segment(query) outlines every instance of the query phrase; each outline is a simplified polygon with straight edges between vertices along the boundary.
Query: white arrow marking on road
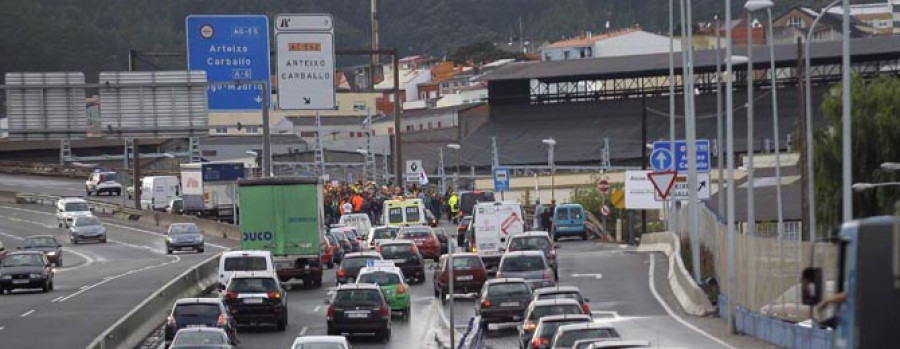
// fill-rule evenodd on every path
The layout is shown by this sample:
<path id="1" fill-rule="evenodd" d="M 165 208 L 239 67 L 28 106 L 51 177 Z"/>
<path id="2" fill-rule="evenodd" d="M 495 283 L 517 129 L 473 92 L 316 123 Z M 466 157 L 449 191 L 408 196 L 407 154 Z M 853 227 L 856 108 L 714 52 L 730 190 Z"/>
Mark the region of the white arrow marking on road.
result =
<path id="1" fill-rule="evenodd" d="M 598 274 L 600 273 L 596 274 L 571 274 L 572 277 L 592 277 L 596 279 L 600 279 L 602 278 L 602 274 Z"/>

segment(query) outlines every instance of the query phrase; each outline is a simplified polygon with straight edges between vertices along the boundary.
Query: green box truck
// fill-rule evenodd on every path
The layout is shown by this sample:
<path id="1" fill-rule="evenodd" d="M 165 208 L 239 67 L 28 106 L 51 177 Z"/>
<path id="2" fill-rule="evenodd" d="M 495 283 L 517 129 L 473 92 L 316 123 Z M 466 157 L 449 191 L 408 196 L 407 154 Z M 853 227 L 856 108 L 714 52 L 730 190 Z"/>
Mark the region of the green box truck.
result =
<path id="1" fill-rule="evenodd" d="M 323 206 L 322 187 L 318 179 L 287 177 L 269 177 L 271 178 L 246 179 L 238 181 L 240 202 L 240 224 L 243 250 L 263 250 L 271 252 L 278 277 L 283 284 L 295 280 L 303 281 L 303 285 L 318 287 L 322 281 L 322 269 L 321 256 L 322 250 Z"/>

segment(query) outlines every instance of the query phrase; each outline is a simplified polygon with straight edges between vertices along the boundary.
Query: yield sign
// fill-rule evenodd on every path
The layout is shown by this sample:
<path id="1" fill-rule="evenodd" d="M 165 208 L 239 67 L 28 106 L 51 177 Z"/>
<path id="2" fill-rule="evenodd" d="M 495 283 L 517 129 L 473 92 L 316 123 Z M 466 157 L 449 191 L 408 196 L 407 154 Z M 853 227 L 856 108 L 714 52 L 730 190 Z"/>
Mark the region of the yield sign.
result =
<path id="1" fill-rule="evenodd" d="M 677 173 L 676 171 L 665 171 L 663 172 L 658 172 L 648 173 L 647 177 L 651 182 L 662 200 L 665 200 L 669 194 L 674 184 Z"/>

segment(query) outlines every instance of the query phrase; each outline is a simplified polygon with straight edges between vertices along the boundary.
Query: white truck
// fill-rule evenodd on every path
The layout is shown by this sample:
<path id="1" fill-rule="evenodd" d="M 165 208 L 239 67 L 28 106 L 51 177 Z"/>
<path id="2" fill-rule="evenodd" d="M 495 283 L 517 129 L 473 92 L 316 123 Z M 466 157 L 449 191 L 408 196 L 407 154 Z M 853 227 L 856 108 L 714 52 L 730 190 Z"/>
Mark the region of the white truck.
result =
<path id="1" fill-rule="evenodd" d="M 233 220 L 235 212 L 236 183 L 230 182 L 204 181 L 201 163 L 181 164 L 183 213 L 229 221 Z"/>
<path id="2" fill-rule="evenodd" d="M 466 233 L 468 250 L 478 254 L 481 258 L 486 268 L 490 269 L 498 265 L 508 238 L 525 231 L 524 211 L 519 203 L 513 202 L 484 202 L 475 204 L 473 210 L 473 222 Z"/>

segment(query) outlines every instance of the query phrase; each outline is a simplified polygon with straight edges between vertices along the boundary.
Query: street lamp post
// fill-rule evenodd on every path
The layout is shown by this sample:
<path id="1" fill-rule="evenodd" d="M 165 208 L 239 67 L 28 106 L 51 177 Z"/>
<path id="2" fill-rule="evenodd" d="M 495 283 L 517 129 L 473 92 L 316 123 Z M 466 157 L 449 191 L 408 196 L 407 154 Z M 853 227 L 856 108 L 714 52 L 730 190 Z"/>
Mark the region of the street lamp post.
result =
<path id="1" fill-rule="evenodd" d="M 359 148 L 358 147 L 355 151 L 359 154 L 363 155 L 364 159 L 363 169 L 362 173 L 364 182 L 369 180 L 368 173 L 368 161 L 365 160 L 368 158 L 369 151 L 365 149 Z M 372 171 L 372 177 L 374 177 L 374 168 Z"/>
<path id="2" fill-rule="evenodd" d="M 865 190 L 881 187 L 900 186 L 900 182 L 891 182 L 871 183 L 867 183 L 861 182 L 863 183 L 855 183 L 851 185 L 852 189 L 858 192 L 861 192 Z"/>
<path id="3" fill-rule="evenodd" d="M 552 138 L 544 139 L 543 138 L 542 143 L 548 145 L 548 166 L 550 167 L 551 175 L 551 203 L 555 202 L 555 162 L 554 157 L 555 153 L 554 150 L 556 143 L 555 139 Z"/>
<path id="4" fill-rule="evenodd" d="M 460 155 L 461 145 L 456 143 L 452 143 L 447 145 L 447 147 L 456 151 L 456 172 L 454 178 L 455 178 L 454 183 L 454 191 L 459 191 L 460 168 Z"/>
<path id="5" fill-rule="evenodd" d="M 727 186 L 726 190 L 727 208 L 726 220 L 727 226 L 727 249 L 728 253 L 727 270 L 728 280 L 727 278 L 728 291 L 727 295 L 729 314 L 727 321 L 730 333 L 738 333 L 735 324 L 735 311 L 736 281 L 735 274 L 736 270 L 735 249 L 735 215 L 734 164 L 734 150 L 733 141 L 734 137 L 733 120 L 733 66 L 735 58 L 732 54 L 732 27 L 731 0 L 725 0 L 726 13 L 726 35 L 728 42 L 726 49 L 727 60 L 726 65 L 726 129 L 727 173 Z"/>

